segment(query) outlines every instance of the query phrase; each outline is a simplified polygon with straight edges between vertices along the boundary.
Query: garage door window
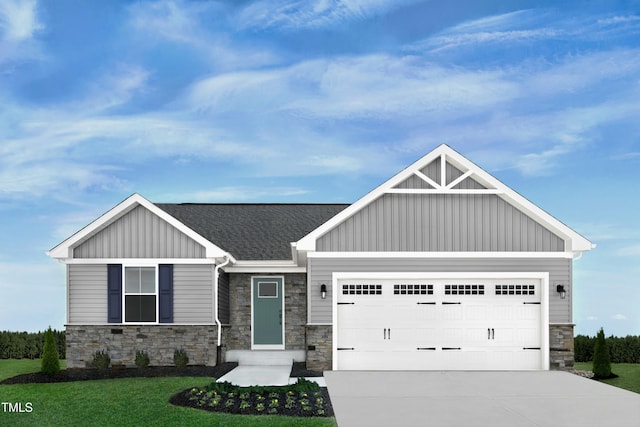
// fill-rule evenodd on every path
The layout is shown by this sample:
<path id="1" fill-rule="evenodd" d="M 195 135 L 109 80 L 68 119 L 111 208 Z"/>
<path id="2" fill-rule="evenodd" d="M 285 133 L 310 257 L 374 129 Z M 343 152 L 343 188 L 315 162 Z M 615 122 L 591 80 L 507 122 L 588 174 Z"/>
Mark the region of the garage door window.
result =
<path id="1" fill-rule="evenodd" d="M 535 285 L 495 285 L 495 295 L 535 295 Z"/>
<path id="2" fill-rule="evenodd" d="M 484 285 L 468 284 L 445 284 L 445 295 L 484 295 Z"/>
<path id="3" fill-rule="evenodd" d="M 366 284 L 346 284 L 342 286 L 342 295 L 382 295 L 382 285 Z"/>
<path id="4" fill-rule="evenodd" d="M 394 295 L 433 295 L 433 284 L 394 284 Z"/>

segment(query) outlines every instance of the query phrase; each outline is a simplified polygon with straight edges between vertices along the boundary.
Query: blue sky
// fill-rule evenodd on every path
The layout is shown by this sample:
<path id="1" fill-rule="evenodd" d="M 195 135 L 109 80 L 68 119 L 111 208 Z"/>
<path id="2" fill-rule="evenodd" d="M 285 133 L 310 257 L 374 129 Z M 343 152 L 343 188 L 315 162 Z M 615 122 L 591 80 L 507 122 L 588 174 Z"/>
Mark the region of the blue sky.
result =
<path id="1" fill-rule="evenodd" d="M 446 143 L 599 246 L 574 263 L 574 319 L 577 333 L 593 335 L 601 325 L 609 335 L 640 334 L 640 228 L 638 224 L 640 169 L 640 3 L 632 2 L 339 0 L 207 1 L 180 2 L 0 0 L 0 330 L 35 330 L 63 327 L 65 319 L 64 267 L 45 255 L 46 251 L 136 191 L 155 202 L 352 202 L 440 144 Z"/>

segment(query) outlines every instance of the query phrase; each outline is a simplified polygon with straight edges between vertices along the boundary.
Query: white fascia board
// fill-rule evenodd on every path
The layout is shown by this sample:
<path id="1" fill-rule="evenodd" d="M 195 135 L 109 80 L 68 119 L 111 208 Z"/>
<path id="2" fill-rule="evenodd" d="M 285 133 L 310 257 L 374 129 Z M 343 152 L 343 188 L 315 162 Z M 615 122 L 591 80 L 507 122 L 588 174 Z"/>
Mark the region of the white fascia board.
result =
<path id="1" fill-rule="evenodd" d="M 173 264 L 206 265 L 214 265 L 217 263 L 215 259 L 201 258 L 71 258 L 64 260 L 64 264 L 130 264 L 141 265 Z"/>
<path id="2" fill-rule="evenodd" d="M 386 258 L 392 259 L 411 258 L 481 258 L 485 259 L 492 258 L 562 258 L 573 259 L 573 254 L 569 252 L 308 252 L 308 258 L 371 258 L 375 259 Z"/>
<path id="3" fill-rule="evenodd" d="M 441 155 L 447 146 L 443 144 L 438 147 L 434 150 L 401 171 L 339 213 L 304 237 L 295 244 L 298 251 L 316 251 L 316 240 L 321 236 L 332 229 L 363 208 L 386 193 L 390 189 L 399 184 L 413 174 L 426 166 Z"/>
<path id="4" fill-rule="evenodd" d="M 144 207 L 163 220 L 170 224 L 205 248 L 206 257 L 211 259 L 228 257 L 234 261 L 236 260 L 229 254 L 184 224 L 137 193 L 135 193 L 85 227 L 46 253 L 51 257 L 58 259 L 68 259 L 72 258 L 72 249 L 85 240 L 109 225 L 114 221 L 139 205 Z"/>
<path id="5" fill-rule="evenodd" d="M 224 271 L 228 273 L 306 273 L 306 266 L 300 266 L 289 260 L 282 260 L 246 261 L 238 260 L 233 266 L 225 267 Z"/>

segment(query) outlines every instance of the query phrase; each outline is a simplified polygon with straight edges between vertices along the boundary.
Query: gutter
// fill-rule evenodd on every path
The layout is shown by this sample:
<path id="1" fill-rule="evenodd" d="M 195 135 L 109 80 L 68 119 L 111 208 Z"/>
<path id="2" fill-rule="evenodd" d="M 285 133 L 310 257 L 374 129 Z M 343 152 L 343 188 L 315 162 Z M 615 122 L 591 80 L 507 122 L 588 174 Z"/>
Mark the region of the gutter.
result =
<path id="1" fill-rule="evenodd" d="M 221 322 L 219 318 L 218 307 L 219 303 L 218 296 L 219 274 L 219 270 L 223 267 L 227 265 L 231 262 L 231 258 L 229 256 L 225 255 L 223 263 L 214 265 L 213 286 L 213 304 L 214 320 L 217 326 L 217 342 L 216 361 L 216 365 L 222 364 L 221 357 L 221 337 L 222 327 Z"/>

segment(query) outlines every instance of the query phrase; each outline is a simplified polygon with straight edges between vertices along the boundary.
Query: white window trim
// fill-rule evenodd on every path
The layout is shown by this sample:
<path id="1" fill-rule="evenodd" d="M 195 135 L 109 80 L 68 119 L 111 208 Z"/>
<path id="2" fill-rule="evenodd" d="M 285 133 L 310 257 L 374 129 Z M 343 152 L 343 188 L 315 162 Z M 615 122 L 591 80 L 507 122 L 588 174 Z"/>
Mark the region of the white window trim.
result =
<path id="1" fill-rule="evenodd" d="M 122 324 L 131 325 L 155 325 L 160 324 L 159 319 L 159 263 L 151 262 L 147 260 L 146 262 L 122 264 Z M 144 268 L 147 267 L 154 267 L 155 271 L 155 297 L 156 295 L 155 304 L 155 322 L 127 322 L 126 319 L 126 268 Z M 142 294 L 130 294 L 133 295 L 152 295 L 147 293 Z"/>

